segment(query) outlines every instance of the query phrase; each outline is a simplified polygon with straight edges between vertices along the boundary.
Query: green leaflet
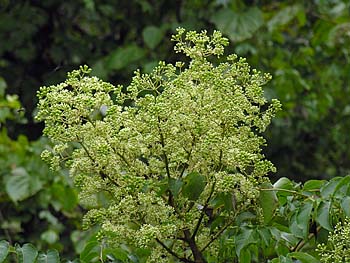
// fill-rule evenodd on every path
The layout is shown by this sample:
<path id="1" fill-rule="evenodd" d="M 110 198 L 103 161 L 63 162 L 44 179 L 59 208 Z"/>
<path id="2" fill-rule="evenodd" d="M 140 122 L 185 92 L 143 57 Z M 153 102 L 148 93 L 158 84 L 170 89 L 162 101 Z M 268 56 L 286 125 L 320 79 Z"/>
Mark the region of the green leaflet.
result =
<path id="1" fill-rule="evenodd" d="M 263 212 L 264 220 L 265 224 L 268 224 L 272 218 L 278 205 L 278 202 L 277 197 L 275 191 L 271 191 L 266 189 L 273 189 L 273 186 L 269 183 L 265 183 L 261 185 L 259 201 L 261 207 Z"/>
<path id="2" fill-rule="evenodd" d="M 0 263 L 4 262 L 4 261 L 6 258 L 9 252 L 9 242 L 8 242 L 4 240 L 0 241 Z"/>
<path id="3" fill-rule="evenodd" d="M 204 176 L 196 172 L 194 172 L 189 174 L 182 180 L 184 181 L 182 191 L 183 196 L 187 197 L 189 200 L 193 200 L 194 201 L 198 199 L 204 189 L 206 184 Z"/>
<path id="4" fill-rule="evenodd" d="M 35 262 L 38 255 L 38 251 L 33 245 L 28 243 L 29 244 L 24 244 L 22 247 L 18 245 L 15 246 L 17 257 L 19 263 L 33 263 Z"/>
<path id="5" fill-rule="evenodd" d="M 58 263 L 60 262 L 60 258 L 58 252 L 55 250 L 48 250 L 47 253 L 41 253 L 39 254 L 37 259 L 37 263 Z"/>

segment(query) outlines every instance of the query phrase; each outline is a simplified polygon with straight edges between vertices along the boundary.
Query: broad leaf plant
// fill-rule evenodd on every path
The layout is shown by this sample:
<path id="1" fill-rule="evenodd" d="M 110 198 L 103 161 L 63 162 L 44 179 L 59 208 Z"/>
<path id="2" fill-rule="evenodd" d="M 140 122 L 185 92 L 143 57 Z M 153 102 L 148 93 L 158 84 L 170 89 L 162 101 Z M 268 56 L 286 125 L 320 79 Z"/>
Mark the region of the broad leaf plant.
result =
<path id="1" fill-rule="evenodd" d="M 80 201 L 89 209 L 84 218 L 85 228 L 100 225 L 99 239 L 110 247 L 132 247 L 145 249 L 148 262 L 207 262 L 211 259 L 223 257 L 224 240 L 237 228 L 244 217 L 249 216 L 258 222 L 264 222 L 264 214 L 259 201 L 259 186 L 270 183 L 266 174 L 276 171 L 274 167 L 262 154 L 262 147 L 266 143 L 262 135 L 280 105 L 278 100 L 267 101 L 264 97 L 262 86 L 270 79 L 270 75 L 261 73 L 249 67 L 245 60 L 234 55 L 225 56 L 225 60 L 215 58 L 224 55 L 224 48 L 229 42 L 216 30 L 209 37 L 206 31 L 199 32 L 189 31 L 179 28 L 172 39 L 176 44 L 175 51 L 185 54 L 189 58 L 171 65 L 161 61 L 151 74 L 146 74 L 136 71 L 130 85 L 126 87 L 112 85 L 89 75 L 90 70 L 86 65 L 68 74 L 68 79 L 60 84 L 41 88 L 38 94 L 39 99 L 37 119 L 45 122 L 44 134 L 54 142 L 55 146 L 43 152 L 41 156 L 55 168 L 68 167 L 76 185 L 80 190 Z"/>

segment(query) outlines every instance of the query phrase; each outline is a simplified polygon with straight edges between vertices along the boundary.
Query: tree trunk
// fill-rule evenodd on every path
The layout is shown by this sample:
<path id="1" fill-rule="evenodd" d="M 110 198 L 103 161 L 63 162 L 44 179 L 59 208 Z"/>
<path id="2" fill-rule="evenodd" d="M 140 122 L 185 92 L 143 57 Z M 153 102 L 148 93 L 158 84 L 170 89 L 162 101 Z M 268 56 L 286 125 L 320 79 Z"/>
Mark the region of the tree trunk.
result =
<path id="1" fill-rule="evenodd" d="M 191 249 L 192 253 L 194 257 L 194 262 L 197 263 L 206 263 L 206 261 L 202 253 L 199 249 L 194 239 L 195 237 L 192 238 L 189 230 L 187 229 L 188 230 L 184 230 L 185 239 L 186 241 L 189 245 Z"/>

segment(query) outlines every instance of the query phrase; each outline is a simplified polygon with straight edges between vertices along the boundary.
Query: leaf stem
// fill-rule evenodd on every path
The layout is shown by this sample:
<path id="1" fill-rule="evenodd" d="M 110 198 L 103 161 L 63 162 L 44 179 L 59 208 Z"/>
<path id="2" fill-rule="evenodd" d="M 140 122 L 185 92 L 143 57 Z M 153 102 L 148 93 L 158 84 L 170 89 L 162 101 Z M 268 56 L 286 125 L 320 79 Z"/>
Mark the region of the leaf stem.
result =
<path id="1" fill-rule="evenodd" d="M 213 185 L 212 185 L 210 193 L 202 209 L 200 217 L 198 220 L 197 224 L 194 231 L 192 235 L 192 238 L 196 238 L 195 237 L 198 231 L 202 221 L 204 217 L 205 211 L 207 208 L 210 200 L 214 191 L 216 182 L 214 181 Z"/>
<path id="2" fill-rule="evenodd" d="M 277 188 L 260 188 L 261 191 L 279 191 L 291 193 L 297 195 L 308 198 L 310 198 L 310 196 L 305 194 L 300 193 L 296 191 L 287 189 Z"/>
<path id="3" fill-rule="evenodd" d="M 185 258 L 181 257 L 178 255 L 172 250 L 168 247 L 161 241 L 157 238 L 156 239 L 157 243 L 159 244 L 170 254 L 181 261 L 181 262 L 190 263 L 194 263 L 194 262 Z"/>
<path id="4" fill-rule="evenodd" d="M 88 157 L 92 162 L 92 163 L 96 165 L 96 162 L 92 157 L 87 148 L 82 141 L 78 139 L 78 143 L 81 145 Z M 107 174 L 101 171 L 99 172 L 101 173 L 99 173 L 103 180 L 103 177 L 109 178 L 107 179 L 112 182 L 114 185 L 119 187 L 119 184 Z"/>

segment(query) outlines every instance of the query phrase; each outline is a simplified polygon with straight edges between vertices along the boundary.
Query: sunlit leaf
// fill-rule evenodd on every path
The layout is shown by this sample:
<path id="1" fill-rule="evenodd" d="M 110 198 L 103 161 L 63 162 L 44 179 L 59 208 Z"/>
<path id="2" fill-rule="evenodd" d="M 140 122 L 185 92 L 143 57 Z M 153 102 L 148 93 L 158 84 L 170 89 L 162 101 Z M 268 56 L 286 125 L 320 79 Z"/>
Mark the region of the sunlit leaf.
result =
<path id="1" fill-rule="evenodd" d="M 35 262 L 38 255 L 38 252 L 36 248 L 31 244 L 24 244 L 21 248 L 18 244 L 16 247 L 17 256 L 18 260 L 19 263 L 33 263 Z"/>
<path id="2" fill-rule="evenodd" d="M 1 241 L 0 242 L 0 263 L 4 262 L 4 261 L 6 258 L 9 252 L 9 243 L 7 241 L 3 240 Z"/>
<path id="3" fill-rule="evenodd" d="M 293 189 L 293 184 L 290 179 L 289 179 L 285 177 L 282 177 L 276 181 L 273 185 L 274 188 L 286 189 L 290 189 L 289 190 Z"/>
<path id="4" fill-rule="evenodd" d="M 306 182 L 305 183 L 303 187 L 303 191 L 309 191 L 316 190 L 320 190 L 321 187 L 325 184 L 325 180 L 309 180 Z"/>
<path id="5" fill-rule="evenodd" d="M 46 254 L 44 253 L 40 253 L 37 260 L 37 263 L 60 263 L 60 258 L 58 252 L 55 250 L 48 250 Z"/>

